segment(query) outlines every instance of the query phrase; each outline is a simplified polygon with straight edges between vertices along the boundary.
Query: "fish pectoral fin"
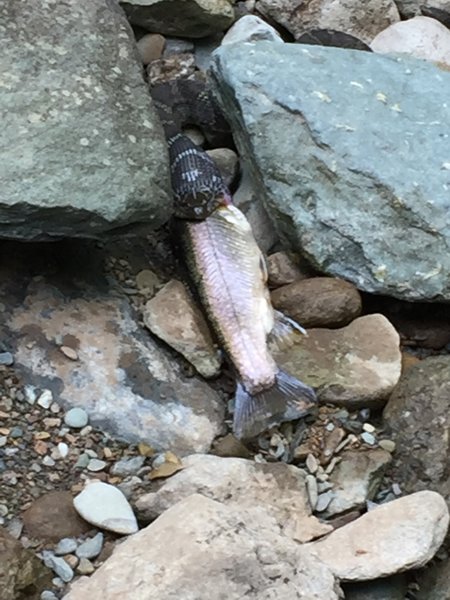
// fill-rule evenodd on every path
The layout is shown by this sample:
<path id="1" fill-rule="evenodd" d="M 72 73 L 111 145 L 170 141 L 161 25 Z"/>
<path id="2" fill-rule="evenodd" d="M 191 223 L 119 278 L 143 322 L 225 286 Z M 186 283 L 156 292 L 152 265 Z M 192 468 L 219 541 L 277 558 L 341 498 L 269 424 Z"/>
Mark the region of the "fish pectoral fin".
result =
<path id="1" fill-rule="evenodd" d="M 295 321 L 285 315 L 281 311 L 274 310 L 274 324 L 272 329 L 268 335 L 267 340 L 269 351 L 281 351 L 290 347 L 299 340 L 299 335 L 308 336 L 306 330 Z"/>
<path id="2" fill-rule="evenodd" d="M 260 433 L 283 422 L 298 419 L 307 415 L 312 407 L 316 405 L 317 401 L 316 395 L 313 389 L 280 369 L 276 375 L 274 384 L 269 388 L 254 395 L 249 394 L 239 381 L 236 390 L 233 424 L 233 434 L 240 439 L 246 439 L 254 437 Z"/>

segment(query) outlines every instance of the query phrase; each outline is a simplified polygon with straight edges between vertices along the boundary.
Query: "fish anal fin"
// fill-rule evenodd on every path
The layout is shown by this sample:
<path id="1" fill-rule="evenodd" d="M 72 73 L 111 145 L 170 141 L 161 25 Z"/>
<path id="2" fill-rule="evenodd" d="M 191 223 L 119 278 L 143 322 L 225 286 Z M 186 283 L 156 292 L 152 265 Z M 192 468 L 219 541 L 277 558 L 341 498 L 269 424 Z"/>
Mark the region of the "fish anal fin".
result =
<path id="1" fill-rule="evenodd" d="M 299 340 L 299 336 L 302 335 L 307 336 L 306 330 L 292 319 L 283 314 L 283 313 L 274 309 L 274 324 L 272 329 L 268 335 L 267 340 L 269 351 L 281 351 L 292 346 Z"/>
<path id="2" fill-rule="evenodd" d="M 240 439 L 245 439 L 254 437 L 263 431 L 287 421 L 295 420 L 307 415 L 317 403 L 317 399 L 313 389 L 282 370 L 278 370 L 274 385 L 267 389 L 252 395 L 246 391 L 242 384 L 238 382 L 236 392 L 233 425 L 233 434 Z"/>

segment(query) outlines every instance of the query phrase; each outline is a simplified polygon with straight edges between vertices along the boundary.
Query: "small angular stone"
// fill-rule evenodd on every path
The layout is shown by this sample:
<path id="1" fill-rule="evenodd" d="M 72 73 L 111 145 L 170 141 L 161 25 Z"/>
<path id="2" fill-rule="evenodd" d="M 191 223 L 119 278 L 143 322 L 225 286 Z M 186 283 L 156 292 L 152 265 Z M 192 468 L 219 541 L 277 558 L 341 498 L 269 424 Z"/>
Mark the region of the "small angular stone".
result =
<path id="1" fill-rule="evenodd" d="M 93 537 L 81 543 L 76 550 L 76 555 L 81 559 L 85 558 L 88 559 L 94 558 L 98 556 L 102 550 L 104 538 L 103 534 L 100 532 Z"/>
<path id="2" fill-rule="evenodd" d="M 77 546 L 77 541 L 73 538 L 62 538 L 58 543 L 54 550 L 55 555 L 59 556 L 63 556 L 63 555 L 72 553 L 76 550 Z"/>

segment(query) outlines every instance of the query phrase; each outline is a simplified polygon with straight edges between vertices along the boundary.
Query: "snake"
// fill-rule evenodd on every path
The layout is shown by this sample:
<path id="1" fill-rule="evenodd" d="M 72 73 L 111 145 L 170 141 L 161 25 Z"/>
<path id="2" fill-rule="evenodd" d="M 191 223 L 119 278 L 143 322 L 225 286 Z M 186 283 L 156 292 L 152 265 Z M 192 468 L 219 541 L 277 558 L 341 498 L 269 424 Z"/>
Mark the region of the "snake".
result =
<path id="1" fill-rule="evenodd" d="M 231 204 L 231 195 L 217 165 L 201 146 L 194 143 L 183 131 L 186 126 L 193 125 L 200 128 L 211 145 L 217 145 L 230 137 L 230 128 L 214 97 L 205 75 L 198 73 L 188 78 L 177 78 L 150 87 L 150 93 L 164 130 L 168 148 L 171 182 L 174 198 L 174 216 L 177 218 L 197 221 L 206 219 L 218 206 Z"/>

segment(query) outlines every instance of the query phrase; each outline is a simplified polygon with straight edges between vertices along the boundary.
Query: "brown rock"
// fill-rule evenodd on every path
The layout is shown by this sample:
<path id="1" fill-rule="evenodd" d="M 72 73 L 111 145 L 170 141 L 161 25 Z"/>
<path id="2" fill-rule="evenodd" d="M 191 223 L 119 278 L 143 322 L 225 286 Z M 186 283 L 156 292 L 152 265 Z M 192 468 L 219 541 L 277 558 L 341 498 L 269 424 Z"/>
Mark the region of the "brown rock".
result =
<path id="1" fill-rule="evenodd" d="M 324 403 L 328 402 L 352 408 L 369 407 L 378 407 L 384 404 L 399 380 L 401 368 L 401 355 L 399 347 L 399 336 L 388 320 L 384 316 L 375 314 L 361 317 L 342 329 L 312 329 L 308 331 L 308 337 L 303 337 L 290 348 L 272 353 L 278 365 L 294 376 L 315 388 L 320 401 Z"/>
<path id="2" fill-rule="evenodd" d="M 402 374 L 406 372 L 409 369 L 419 363 L 420 363 L 420 359 L 416 356 L 407 352 L 402 352 L 402 362 L 401 364 Z"/>
<path id="3" fill-rule="evenodd" d="M 220 457 L 225 457 L 252 458 L 252 454 L 241 441 L 231 434 L 228 434 L 222 438 L 216 440 L 213 445 L 211 452 L 213 454 Z"/>
<path id="4" fill-rule="evenodd" d="M 399 13 L 393 0 L 345 0 L 318 0 L 306 2 L 302 0 L 259 0 L 258 5 L 258 11 L 284 26 L 298 39 L 307 29 L 331 29 L 341 31 L 354 36 L 366 43 L 370 43 L 377 34 L 391 24 L 399 20 Z"/>
<path id="5" fill-rule="evenodd" d="M 343 280 L 329 277 L 317 277 L 295 282 L 274 291 L 271 295 L 273 305 L 288 316 L 297 321 L 304 327 L 340 327 L 346 325 L 360 315 L 361 309 L 361 296 L 354 285 Z"/>
<path id="6" fill-rule="evenodd" d="M 213 377 L 219 374 L 221 364 L 217 350 L 214 345 L 209 328 L 202 313 L 180 281 L 173 280 L 168 283 L 150 300 L 146 303 L 143 316 L 145 324 L 148 328 L 153 333 L 183 355 L 204 377 Z"/>
<path id="7" fill-rule="evenodd" d="M 56 491 L 45 494 L 33 502 L 32 506 L 23 513 L 23 517 L 24 529 L 29 536 L 43 541 L 58 541 L 62 538 L 67 537 L 77 537 L 91 530 L 92 526 L 79 517 L 73 506 L 73 497 L 69 492 L 61 491 Z"/>
<path id="8" fill-rule="evenodd" d="M 268 282 L 271 288 L 276 288 L 290 284 L 294 282 L 308 278 L 311 274 L 311 270 L 306 266 L 301 266 L 299 259 L 294 254 L 280 251 L 272 254 L 267 257 Z"/>
<path id="9" fill-rule="evenodd" d="M 31 551 L 26 549 L 4 529 L 0 527 L 0 600 L 39 600 L 40 594 L 43 590 L 51 586 L 51 582 L 53 574 Z"/>
<path id="10" fill-rule="evenodd" d="M 166 43 L 165 39 L 162 35 L 158 34 L 145 34 L 137 43 L 137 47 L 142 63 L 145 65 L 149 64 L 152 61 L 161 58 Z"/>

